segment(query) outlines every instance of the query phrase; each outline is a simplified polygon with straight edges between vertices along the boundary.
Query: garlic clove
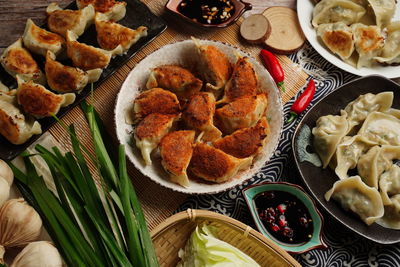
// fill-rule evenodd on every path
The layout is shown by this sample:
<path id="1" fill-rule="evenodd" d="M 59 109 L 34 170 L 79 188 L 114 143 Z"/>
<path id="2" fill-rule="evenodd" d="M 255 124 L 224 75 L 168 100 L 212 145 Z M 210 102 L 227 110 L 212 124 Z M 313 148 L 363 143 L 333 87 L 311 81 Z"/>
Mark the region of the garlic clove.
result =
<path id="1" fill-rule="evenodd" d="M 6 201 L 0 209 L 0 246 L 9 247 L 21 246 L 25 245 L 30 242 L 37 240 L 40 234 L 42 225 L 42 221 L 38 213 L 30 206 L 25 202 L 23 198 L 18 199 L 13 199 Z"/>
<path id="2" fill-rule="evenodd" d="M 17 256 L 14 260 L 11 266 L 12 267 L 61 267 L 63 263 L 62 264 L 62 259 L 58 251 L 50 242 L 44 241 L 36 241 L 38 242 L 33 242 L 27 245 Z"/>
<path id="3" fill-rule="evenodd" d="M 4 178 L 9 184 L 9 186 L 11 186 L 13 182 L 14 177 L 12 169 L 10 168 L 6 162 L 0 159 L 0 177 Z"/>
<path id="4" fill-rule="evenodd" d="M 10 192 L 10 188 L 9 184 L 4 178 L 0 177 L 0 208 L 3 205 L 5 201 L 9 198 Z"/>

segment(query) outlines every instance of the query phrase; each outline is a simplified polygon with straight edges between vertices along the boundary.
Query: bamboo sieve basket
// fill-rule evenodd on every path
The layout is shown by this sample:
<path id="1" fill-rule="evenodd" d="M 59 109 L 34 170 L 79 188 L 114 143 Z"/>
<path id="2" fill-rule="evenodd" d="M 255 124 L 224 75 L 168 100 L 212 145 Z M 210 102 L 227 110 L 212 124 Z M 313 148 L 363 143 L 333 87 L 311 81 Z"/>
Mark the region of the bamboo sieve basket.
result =
<path id="1" fill-rule="evenodd" d="M 188 209 L 188 210 L 178 213 L 170 217 L 155 228 L 151 233 L 152 240 L 156 251 L 160 266 L 165 267 L 174 267 L 179 262 L 178 251 L 184 247 L 191 234 L 198 224 L 205 223 L 216 227 L 217 231 L 216 235 L 220 239 L 238 248 L 251 257 L 262 266 L 274 267 L 297 266 L 301 265 L 285 251 L 270 240 L 249 226 L 234 219 L 214 212 L 203 210 L 196 210 Z"/>

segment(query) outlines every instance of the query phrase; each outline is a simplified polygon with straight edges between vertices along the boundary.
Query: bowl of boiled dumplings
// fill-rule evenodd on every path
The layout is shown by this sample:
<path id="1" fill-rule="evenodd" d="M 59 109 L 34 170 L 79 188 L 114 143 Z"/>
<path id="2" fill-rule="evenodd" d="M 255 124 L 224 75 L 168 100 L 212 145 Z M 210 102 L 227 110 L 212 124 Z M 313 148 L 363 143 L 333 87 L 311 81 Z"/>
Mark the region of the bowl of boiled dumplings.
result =
<path id="1" fill-rule="evenodd" d="M 149 55 L 138 64 L 127 77 L 118 96 L 115 109 L 115 119 L 117 136 L 121 144 L 125 144 L 127 157 L 143 174 L 162 186 L 184 193 L 195 194 L 217 193 L 241 184 L 259 171 L 267 163 L 277 146 L 283 123 L 282 105 L 279 92 L 273 80 L 263 66 L 244 52 L 230 45 L 215 41 L 193 39 L 170 44 L 163 47 Z"/>
<path id="2" fill-rule="evenodd" d="M 400 197 L 400 168 L 399 164 L 400 156 L 400 86 L 388 79 L 381 76 L 372 75 L 354 80 L 342 86 L 319 101 L 306 115 L 300 123 L 293 138 L 293 148 L 296 164 L 307 187 L 316 200 L 336 219 L 351 230 L 373 241 L 384 244 L 396 243 L 400 241 Z"/>
<path id="3" fill-rule="evenodd" d="M 388 78 L 393 78 L 400 77 L 400 2 L 395 0 L 324 0 L 320 1 L 306 0 L 299 0 L 297 3 L 297 11 L 301 27 L 307 39 L 316 51 L 329 62 L 342 69 L 348 72 L 361 76 L 376 74 L 382 75 Z"/>

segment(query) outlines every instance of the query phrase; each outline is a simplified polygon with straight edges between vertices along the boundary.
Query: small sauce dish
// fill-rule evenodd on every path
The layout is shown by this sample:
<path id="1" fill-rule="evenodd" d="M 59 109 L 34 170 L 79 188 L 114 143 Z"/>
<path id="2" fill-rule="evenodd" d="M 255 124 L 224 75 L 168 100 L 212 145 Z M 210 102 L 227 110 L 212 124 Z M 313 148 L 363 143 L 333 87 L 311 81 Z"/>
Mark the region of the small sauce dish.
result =
<path id="1" fill-rule="evenodd" d="M 268 183 L 259 184 L 247 187 L 242 192 L 258 229 L 262 234 L 269 238 L 282 248 L 291 253 L 298 254 L 317 248 L 327 248 L 322 238 L 323 217 L 317 209 L 313 200 L 300 186 L 284 182 L 266 182 Z"/>
<path id="2" fill-rule="evenodd" d="M 245 11 L 252 9 L 252 4 L 243 2 L 240 0 L 169 0 L 166 6 L 167 10 L 173 13 L 191 23 L 201 27 L 210 28 L 221 28 L 226 27 L 238 20 Z"/>

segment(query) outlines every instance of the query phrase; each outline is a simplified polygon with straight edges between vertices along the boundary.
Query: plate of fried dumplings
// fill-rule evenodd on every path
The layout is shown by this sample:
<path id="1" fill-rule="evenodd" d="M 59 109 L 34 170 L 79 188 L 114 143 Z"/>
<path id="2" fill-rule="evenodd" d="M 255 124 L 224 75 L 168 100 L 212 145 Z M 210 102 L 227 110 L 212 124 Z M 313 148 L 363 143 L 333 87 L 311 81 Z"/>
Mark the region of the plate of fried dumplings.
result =
<path id="1" fill-rule="evenodd" d="M 115 110 L 115 119 L 117 136 L 121 144 L 125 144 L 128 158 L 143 174 L 162 186 L 184 193 L 195 194 L 217 193 L 241 184 L 258 172 L 271 157 L 278 144 L 283 122 L 283 114 L 280 93 L 266 69 L 253 58 L 244 52 L 228 44 L 209 40 L 198 40 L 194 38 L 164 46 L 146 57 L 131 71 L 124 83 L 117 98 Z"/>

